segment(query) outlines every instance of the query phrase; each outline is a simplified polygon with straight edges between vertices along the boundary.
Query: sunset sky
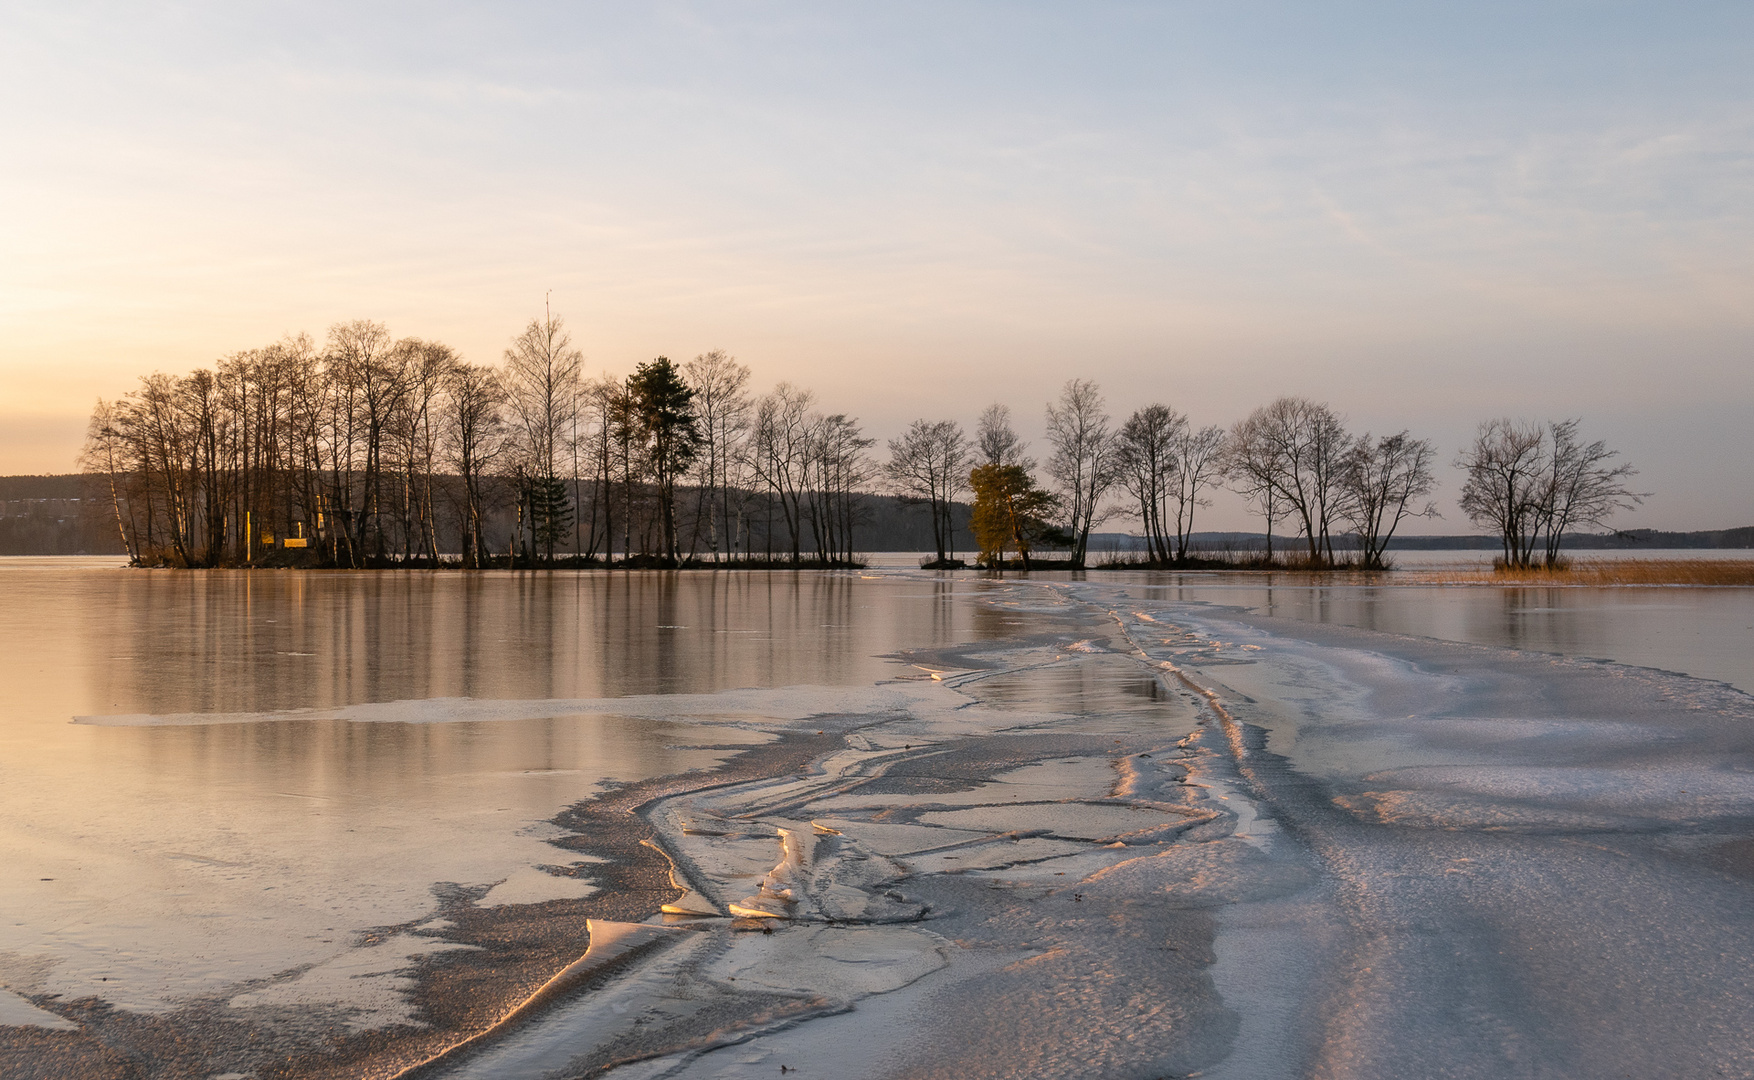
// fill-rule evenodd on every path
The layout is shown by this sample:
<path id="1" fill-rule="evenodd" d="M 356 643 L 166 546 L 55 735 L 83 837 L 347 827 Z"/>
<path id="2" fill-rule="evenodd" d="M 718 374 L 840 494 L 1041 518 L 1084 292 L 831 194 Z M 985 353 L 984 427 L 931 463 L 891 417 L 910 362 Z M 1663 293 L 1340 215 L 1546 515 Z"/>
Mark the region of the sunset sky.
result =
<path id="1" fill-rule="evenodd" d="M 1360 431 L 1412 430 L 1439 443 L 1445 518 L 1419 531 L 1466 532 L 1449 463 L 1481 418 L 1583 416 L 1585 432 L 1623 450 L 1652 499 L 1621 526 L 1719 529 L 1754 521 L 1754 4 L 1293 3 L 938 4 L 8 5 L 0 15 L 0 474 L 72 471 L 90 406 L 154 370 L 179 373 L 290 333 L 366 316 L 489 362 L 551 294 L 594 373 L 723 347 L 754 368 L 759 390 L 792 379 L 884 439 L 918 416 L 964 420 L 999 399 L 1039 441 L 1042 405 L 1072 375 L 1098 380 L 1116 417 L 1161 399 L 1204 423 L 1228 424 L 1280 393 L 1325 399 Z M 1247 528 L 1240 501 L 1226 500 L 1205 524 Z"/>

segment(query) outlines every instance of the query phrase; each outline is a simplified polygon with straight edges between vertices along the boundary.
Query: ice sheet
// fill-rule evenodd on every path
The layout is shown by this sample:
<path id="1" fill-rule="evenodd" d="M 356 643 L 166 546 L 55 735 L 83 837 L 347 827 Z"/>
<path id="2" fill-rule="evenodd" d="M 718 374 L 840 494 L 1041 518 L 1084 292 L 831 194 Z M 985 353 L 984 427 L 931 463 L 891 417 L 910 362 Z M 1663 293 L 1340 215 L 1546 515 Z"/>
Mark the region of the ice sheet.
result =
<path id="1" fill-rule="evenodd" d="M 1301 1019 L 1236 1054 L 1212 1075 L 1235 1077 L 1322 1075 L 1564 1076 L 1656 1072 L 1741 1075 L 1754 1066 L 1746 1026 L 1754 1017 L 1749 980 L 1727 957 L 1745 955 L 1754 934 L 1745 848 L 1754 806 L 1754 702 L 1731 688 L 1667 673 L 1591 661 L 1252 617 L 1232 620 L 1210 607 L 1164 605 L 1153 618 L 1183 633 L 1153 635 L 1128 627 L 1142 654 L 1212 689 L 1236 719 L 1243 783 L 1316 854 L 1333 894 L 1322 901 L 1229 904 L 1224 923 L 1250 935 L 1218 946 L 1217 981 L 1227 998 Z"/>
<path id="2" fill-rule="evenodd" d="M 854 1003 L 852 1012 L 627 1065 L 625 1076 L 750 1076 L 788 1069 L 835 1076 L 1204 1075 L 1230 1078 L 1609 1075 L 1627 1061 L 1650 1073 L 1750 1072 L 1754 987 L 1732 958 L 1751 954 L 1754 792 L 1754 712 L 1745 696 L 1664 673 L 1358 632 L 1316 639 L 1262 622 L 1229 622 L 1209 609 L 1136 604 L 1101 585 L 1049 585 L 1056 602 L 1006 606 L 1064 613 L 1073 602 L 1117 628 L 1107 648 L 1088 632 L 1062 645 L 983 651 L 980 670 L 940 659 L 941 682 L 977 698 L 990 687 L 1009 703 L 1022 684 L 1064 695 L 1060 657 L 1121 655 L 1163 674 L 1167 712 L 1208 702 L 1207 725 L 1169 752 L 1041 756 L 1032 764 L 970 776 L 954 758 L 959 733 L 943 732 L 914 772 L 837 756 L 835 784 L 783 781 L 776 805 L 906 868 L 895 891 L 956 944 L 945 967 L 909 987 Z M 1134 1052 L 1104 1033 L 1075 996 L 1037 997 L 1049 985 L 1107 1000 L 1072 971 L 1128 972 L 1147 953 L 1110 951 L 1082 930 L 1087 918 L 1136 931 L 1157 919 L 1211 920 L 1206 965 L 1162 998 L 1207 1021 L 1193 1027 L 1135 1005 Z M 806 876 L 790 922 L 750 941 L 784 971 L 785 938 L 817 919 Z M 1030 726 L 1031 731 L 1138 733 L 1127 713 L 1100 711 Z M 1101 846 L 1135 818 L 1173 829 L 1149 847 Z M 1068 844 L 1016 862 L 995 855 L 999 846 Z M 1017 912 L 1033 930 L 1027 940 L 995 931 Z M 691 858 L 677 853 L 707 881 L 731 864 Z M 725 795 L 713 812 L 736 819 L 737 794 Z M 1171 931 L 1172 957 L 1201 945 Z M 978 1022 L 958 1006 L 978 1001 Z M 956 830 L 934 845 L 930 829 Z"/>
<path id="3" fill-rule="evenodd" d="M 1124 959 L 1104 914 L 1165 894 L 1180 898 L 1156 907 L 1186 939 L 1189 960 L 1200 954 L 1199 916 L 1177 914 L 1249 896 L 1274 896 L 1306 878 L 1277 867 L 1259 850 L 1229 837 L 1237 815 L 1203 784 L 1182 784 L 1224 761 L 1203 743 L 1197 696 L 1169 688 L 1148 720 L 1129 708 L 1109 722 L 1087 714 L 1029 712 L 988 704 L 978 695 L 989 679 L 924 681 L 891 716 L 864 714 L 838 749 L 805 771 L 663 798 L 642 809 L 688 898 L 674 917 L 691 937 L 616 981 L 545 1019 L 456 1076 L 578 1074 L 619 1062 L 615 1075 L 715 1075 L 735 1064 L 797 1067 L 839 1076 L 873 1075 L 845 1056 L 788 1058 L 785 1048 L 841 1014 L 882 1015 L 918 1012 L 922 995 L 955 984 L 978 996 L 990 977 L 1020 987 L 1002 991 L 1043 1022 L 1063 1007 L 1027 988 L 1095 962 L 1130 968 L 1156 961 L 1150 948 Z M 989 672 L 1052 672 L 1059 666 L 1098 664 L 1095 679 L 1136 679 L 1139 665 L 1121 655 L 1021 645 L 1010 654 L 988 649 Z M 1236 849 L 1236 854 L 1146 874 L 1101 878 L 1119 864 L 1183 847 L 1189 828 L 1207 828 L 1204 844 Z M 1096 1037 L 1067 1040 L 1050 1058 L 1063 1063 L 1094 1047 L 1097 1060 L 1161 1063 L 1186 1057 L 1185 1051 L 1126 1050 L 1119 1030 L 1103 1022 Z M 1003 897 L 998 903 L 1044 906 L 1035 928 L 982 925 L 983 900 L 940 906 L 933 881 L 968 881 L 964 897 Z M 1175 1009 L 1198 1015 L 1219 1007 L 1207 983 L 1195 979 L 1180 990 Z M 1135 992 L 1105 982 L 1085 1011 L 1101 1010 L 1116 991 L 1127 1001 Z M 572 1046 L 576 1055 L 560 1066 L 556 1047 Z M 911 1057 L 874 1053 L 869 1064 Z M 954 923 L 964 932 L 947 941 L 942 928 Z M 1211 1056 L 1209 1040 L 1193 1056 Z M 872 1004 L 895 996 L 899 1006 Z"/>
<path id="4" fill-rule="evenodd" d="M 819 734 L 826 749 L 779 775 L 686 778 L 638 809 L 679 890 L 661 924 L 627 932 L 631 950 L 438 1070 L 439 1075 L 767 1076 L 781 1070 L 848 1077 L 1161 1076 L 1280 1077 L 1754 1075 L 1754 902 L 1754 707 L 1735 690 L 1662 672 L 1341 628 L 1313 627 L 1173 600 L 1121 578 L 1082 580 L 960 580 L 928 595 L 975 631 L 893 654 L 890 681 L 497 702 L 401 699 L 329 710 L 137 715 L 75 727 L 84 736 L 235 740 L 281 737 L 454 739 L 472 753 L 484 729 L 662 720 L 694 746 L 751 745 L 789 732 Z M 331 894 L 263 889 L 263 859 L 241 842 L 192 843 L 155 849 L 162 876 L 106 909 L 86 881 L 138 878 L 138 855 L 105 857 L 102 841 L 28 850 L 33 879 L 6 886 L 66 890 L 77 928 L 27 993 L 87 994 L 100 964 L 121 976 L 103 999 L 145 1014 L 221 989 L 237 1014 L 297 1010 L 377 1033 L 416 1028 L 409 981 L 452 944 L 424 888 Z M 434 826 L 444 866 L 404 866 L 406 881 L 467 884 L 466 914 L 596 887 L 598 867 L 570 864 L 528 808 L 498 827 L 499 794 L 526 785 L 554 792 L 586 773 L 544 762 L 465 776 L 475 821 Z M 374 841 L 334 832 L 276 863 L 291 888 L 301 861 L 381 859 L 416 828 L 405 806 Z M 128 966 L 75 943 L 181 921 L 174 952 L 206 962 Z M 282 816 L 327 814 L 361 787 L 286 784 Z M 239 910 L 301 940 L 252 940 Z M 325 865 L 322 882 L 347 881 L 355 865 Z"/>

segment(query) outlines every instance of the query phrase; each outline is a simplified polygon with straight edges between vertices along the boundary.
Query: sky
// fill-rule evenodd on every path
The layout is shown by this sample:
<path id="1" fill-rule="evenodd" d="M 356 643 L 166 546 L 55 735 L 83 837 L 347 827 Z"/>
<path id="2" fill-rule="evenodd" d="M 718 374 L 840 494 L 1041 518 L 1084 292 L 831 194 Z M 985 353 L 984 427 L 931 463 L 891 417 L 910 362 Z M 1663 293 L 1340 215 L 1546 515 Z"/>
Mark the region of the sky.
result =
<path id="1" fill-rule="evenodd" d="M 1414 531 L 1467 532 L 1451 462 L 1482 419 L 1582 417 L 1584 433 L 1622 451 L 1651 497 L 1619 527 L 1728 528 L 1754 522 L 1754 4 L 1732 3 L 769 3 L 5 5 L 0 22 L 0 474 L 72 471 L 93 401 L 125 394 L 149 371 L 184 372 L 228 354 L 361 317 L 492 362 L 549 297 L 595 373 L 722 348 L 751 366 L 758 390 L 789 379 L 884 441 L 917 417 L 972 420 L 991 401 L 1007 403 L 1040 457 L 1044 406 L 1071 377 L 1097 381 L 1116 420 L 1154 401 L 1220 426 L 1285 393 L 1325 400 L 1358 431 L 1412 431 L 1439 446 L 1442 517 Z M 1202 525 L 1249 528 L 1241 500 L 1221 496 Z"/>

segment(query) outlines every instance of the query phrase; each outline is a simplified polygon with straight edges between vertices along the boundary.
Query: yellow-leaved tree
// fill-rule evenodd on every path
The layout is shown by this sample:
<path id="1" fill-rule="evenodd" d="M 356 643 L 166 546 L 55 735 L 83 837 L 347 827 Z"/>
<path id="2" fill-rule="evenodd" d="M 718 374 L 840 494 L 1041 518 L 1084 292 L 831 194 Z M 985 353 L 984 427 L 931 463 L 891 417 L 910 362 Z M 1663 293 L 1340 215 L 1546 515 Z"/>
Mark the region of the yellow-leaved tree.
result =
<path id="1" fill-rule="evenodd" d="M 969 481 L 975 497 L 970 525 L 980 548 L 980 563 L 990 568 L 1002 568 L 1006 549 L 1013 548 L 1019 553 L 1025 570 L 1029 569 L 1031 548 L 1036 542 L 1054 537 L 1056 531 L 1045 518 L 1057 508 L 1057 499 L 1038 487 L 1026 469 L 1019 465 L 986 464 L 972 470 Z"/>

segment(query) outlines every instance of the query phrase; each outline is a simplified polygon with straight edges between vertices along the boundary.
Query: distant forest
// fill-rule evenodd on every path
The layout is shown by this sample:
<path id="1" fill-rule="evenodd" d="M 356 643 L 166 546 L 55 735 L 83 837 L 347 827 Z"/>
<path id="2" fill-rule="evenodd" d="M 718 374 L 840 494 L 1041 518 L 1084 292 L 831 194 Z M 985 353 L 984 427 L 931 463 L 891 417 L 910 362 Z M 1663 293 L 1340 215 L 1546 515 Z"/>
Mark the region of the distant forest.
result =
<path id="1" fill-rule="evenodd" d="M 35 555 L 126 555 L 102 479 L 80 474 L 0 476 L 0 556 Z M 862 513 L 858 552 L 933 551 L 930 507 L 891 496 L 869 495 Z M 1618 533 L 1572 534 L 1566 538 L 1565 550 L 1754 548 L 1754 526 L 1731 529 L 1682 532 L 1638 529 Z M 1437 536 L 1397 536 L 1390 541 L 1389 550 L 1497 550 L 1500 539 L 1490 534 Z M 1202 552 L 1259 550 L 1265 534 L 1248 532 L 1195 532 L 1190 539 L 1191 547 Z M 1145 538 L 1128 533 L 1097 532 L 1090 542 L 1096 554 L 1146 550 Z M 955 551 L 971 551 L 968 502 L 953 503 Z M 489 524 L 489 537 L 500 550 L 510 543 L 514 522 L 510 512 L 502 509 Z M 454 529 L 443 532 L 444 550 L 453 553 L 459 536 Z"/>
<path id="2" fill-rule="evenodd" d="M 127 555 L 103 478 L 82 474 L 0 476 L 0 555 Z M 855 554 L 876 551 L 932 551 L 934 541 L 929 507 L 891 495 L 859 494 L 856 512 L 860 523 Z M 486 516 L 485 532 L 492 549 L 502 554 L 511 548 L 517 524 L 513 507 L 499 505 Z M 960 503 L 952 509 L 956 550 L 970 554 L 969 505 Z M 438 549 L 453 556 L 461 549 L 462 536 L 454 521 L 438 521 Z M 757 522 L 754 535 L 760 538 L 765 522 Z M 571 550 L 562 546 L 557 555 L 570 555 Z"/>

